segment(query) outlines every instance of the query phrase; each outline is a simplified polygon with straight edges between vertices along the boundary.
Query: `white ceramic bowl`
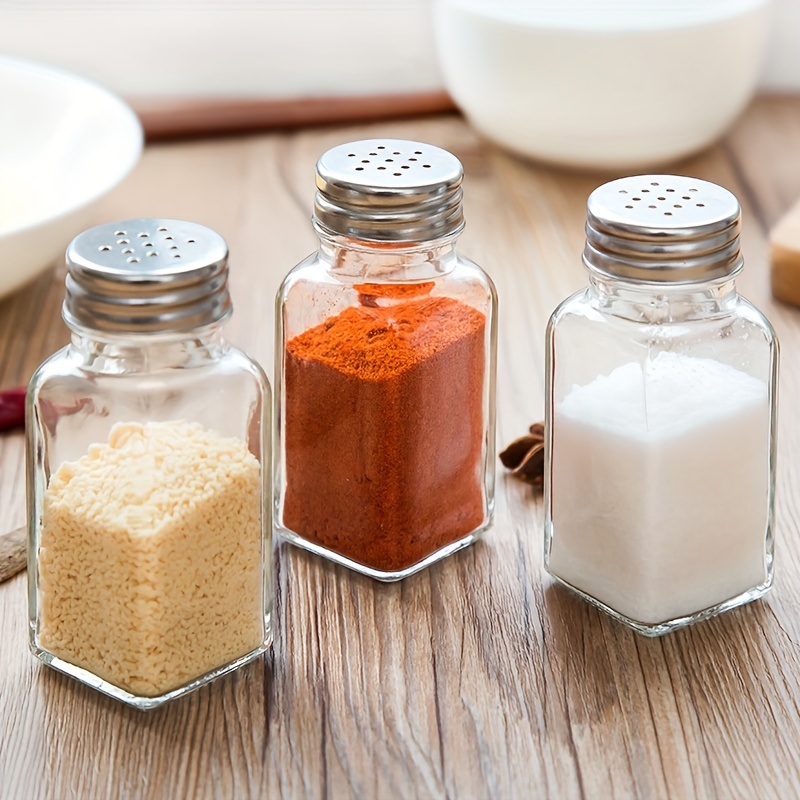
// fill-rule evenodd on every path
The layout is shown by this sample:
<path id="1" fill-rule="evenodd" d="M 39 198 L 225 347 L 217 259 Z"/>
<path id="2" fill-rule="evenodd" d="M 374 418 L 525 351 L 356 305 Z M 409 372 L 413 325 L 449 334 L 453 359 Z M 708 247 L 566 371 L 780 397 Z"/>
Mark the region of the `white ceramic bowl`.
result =
<path id="1" fill-rule="evenodd" d="M 652 167 L 699 150 L 720 136 L 747 104 L 756 86 L 768 25 L 768 0 L 436 0 L 434 15 L 439 58 L 447 89 L 473 125 L 489 138 L 521 154 L 574 167 L 625 169 Z"/>
<path id="2" fill-rule="evenodd" d="M 116 96 L 90 81 L 52 68 L 11 58 L 0 57 L 0 295 L 6 294 L 34 277 L 57 258 L 72 237 L 81 231 L 91 217 L 94 204 L 122 180 L 135 165 L 141 153 L 143 139 L 141 125 L 132 110 Z"/>

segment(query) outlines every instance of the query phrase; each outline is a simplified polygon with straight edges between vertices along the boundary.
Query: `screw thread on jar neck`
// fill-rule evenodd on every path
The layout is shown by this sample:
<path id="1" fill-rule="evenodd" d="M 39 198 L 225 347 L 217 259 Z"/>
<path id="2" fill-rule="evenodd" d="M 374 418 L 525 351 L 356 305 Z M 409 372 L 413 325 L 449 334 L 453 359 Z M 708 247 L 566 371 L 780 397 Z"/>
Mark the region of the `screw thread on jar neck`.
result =
<path id="1" fill-rule="evenodd" d="M 590 291 L 598 308 L 606 313 L 634 321 L 655 324 L 671 322 L 683 322 L 695 319 L 706 319 L 730 314 L 738 302 L 735 277 L 728 277 L 705 282 L 681 283 L 648 283 L 624 281 L 598 273 L 590 273 Z"/>
<path id="2" fill-rule="evenodd" d="M 407 243 L 367 242 L 340 236 L 321 235 L 320 256 L 331 272 L 361 279 L 368 278 L 375 281 L 410 282 L 417 280 L 428 280 L 448 273 L 454 268 L 457 258 L 455 245 L 457 233 L 427 242 Z"/>
<path id="3" fill-rule="evenodd" d="M 229 347 L 223 333 L 223 323 L 219 322 L 195 329 L 180 332 L 128 334 L 119 335 L 72 327 L 71 352 L 82 364 L 82 369 L 110 374 L 123 374 L 140 371 L 156 371 L 161 368 L 174 368 L 194 366 L 218 359 Z"/>

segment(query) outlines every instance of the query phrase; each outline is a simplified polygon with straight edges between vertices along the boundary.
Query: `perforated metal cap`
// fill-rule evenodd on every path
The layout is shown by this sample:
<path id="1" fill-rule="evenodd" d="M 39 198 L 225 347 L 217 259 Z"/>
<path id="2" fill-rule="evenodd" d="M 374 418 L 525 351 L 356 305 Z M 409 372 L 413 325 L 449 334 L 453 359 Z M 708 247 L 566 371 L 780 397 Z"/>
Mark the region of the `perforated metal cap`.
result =
<path id="1" fill-rule="evenodd" d="M 462 165 L 456 157 L 441 148 L 418 142 L 388 139 L 371 139 L 344 144 L 333 148 L 321 156 L 316 165 L 316 191 L 313 221 L 318 231 L 324 234 L 338 234 L 369 241 L 422 242 L 461 232 L 464 225 L 462 206 Z"/>
<path id="2" fill-rule="evenodd" d="M 225 240 L 213 230 L 195 223 L 177 220 L 144 218 L 106 224 L 89 229 L 76 237 L 66 250 L 67 279 L 63 315 L 68 325 L 112 333 L 177 332 L 203 326 L 226 318 L 233 311 L 228 290 L 227 246 Z"/>
<path id="3" fill-rule="evenodd" d="M 634 282 L 693 282 L 713 280 L 733 275 L 743 266 L 740 248 L 740 206 L 733 193 L 715 184 L 689 177 L 666 175 L 644 175 L 623 178 L 602 185 L 590 195 L 587 206 L 586 243 L 583 257 L 585 265 L 592 271 Z"/>

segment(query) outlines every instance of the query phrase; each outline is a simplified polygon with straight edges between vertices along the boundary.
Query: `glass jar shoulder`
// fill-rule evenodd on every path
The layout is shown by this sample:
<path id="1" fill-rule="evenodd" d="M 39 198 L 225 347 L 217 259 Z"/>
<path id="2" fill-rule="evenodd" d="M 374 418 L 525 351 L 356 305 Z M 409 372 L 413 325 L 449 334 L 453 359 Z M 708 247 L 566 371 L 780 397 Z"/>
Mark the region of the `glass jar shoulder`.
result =
<path id="1" fill-rule="evenodd" d="M 667 296 L 655 296 L 651 299 L 635 303 L 617 304 L 605 303 L 590 286 L 576 292 L 560 303 L 552 313 L 548 326 L 551 331 L 573 328 L 585 328 L 592 331 L 592 335 L 603 335 L 604 331 L 613 336 L 616 331 L 625 331 L 631 338 L 649 341 L 655 335 L 673 338 L 698 335 L 700 331 L 727 337 L 733 332 L 751 335 L 757 334 L 768 342 L 777 338 L 773 328 L 763 313 L 751 302 L 734 292 L 724 305 L 717 305 L 707 310 L 683 298 L 671 299 Z"/>
<path id="2" fill-rule="evenodd" d="M 261 391 L 269 391 L 268 379 L 261 365 L 241 349 L 222 340 L 215 343 L 213 352 L 205 351 L 202 345 L 182 346 L 182 352 L 176 357 L 174 353 L 167 356 L 155 351 L 149 353 L 147 344 L 128 347 L 98 347 L 70 344 L 53 354 L 40 364 L 29 382 L 29 395 L 35 397 L 55 391 L 61 394 L 69 392 L 91 393 L 99 385 L 113 385 L 119 387 L 140 384 L 145 387 L 154 381 L 181 384 L 236 378 L 251 381 Z"/>
<path id="3" fill-rule="evenodd" d="M 268 429 L 271 398 L 269 383 L 261 367 L 240 349 L 218 342 L 213 357 L 191 358 L 182 365 L 158 365 L 151 371 L 139 362 L 134 369 L 128 354 L 116 352 L 100 355 L 73 344 L 61 350 L 42 363 L 32 378 L 28 390 L 28 429 L 33 449 L 44 448 L 50 461 L 56 464 L 80 458 L 92 444 L 106 442 L 113 426 L 122 423 L 193 423 L 224 436 L 255 443 L 252 449 L 260 455 L 259 431 Z M 118 356 L 124 364 L 116 363 Z"/>
<path id="4" fill-rule="evenodd" d="M 582 384 L 599 375 L 608 374 L 617 367 L 632 362 L 643 363 L 654 358 L 663 350 L 703 359 L 711 359 L 770 382 L 777 353 L 777 338 L 768 320 L 751 302 L 736 294 L 724 306 L 713 313 L 686 314 L 681 310 L 666 311 L 656 303 L 641 307 L 637 315 L 611 313 L 601 308 L 591 288 L 577 292 L 562 302 L 552 314 L 548 327 L 548 354 L 557 371 L 570 373 L 570 382 Z"/>
<path id="5" fill-rule="evenodd" d="M 495 287 L 486 272 L 471 260 L 455 253 L 444 262 L 425 271 L 401 266 L 394 270 L 381 255 L 382 261 L 373 269 L 332 269 L 330 261 L 320 253 L 315 253 L 302 261 L 286 276 L 277 294 L 277 320 L 286 336 L 291 336 L 323 323 L 352 307 L 375 307 L 439 297 L 453 298 L 488 313 L 493 310 L 497 302 Z"/>
<path id="6" fill-rule="evenodd" d="M 28 398 L 35 397 L 42 391 L 47 390 L 54 382 L 57 384 L 63 381 L 81 381 L 86 377 L 80 367 L 79 360 L 74 357 L 74 352 L 70 346 L 65 346 L 48 357 L 37 367 L 28 384 Z"/>
<path id="7" fill-rule="evenodd" d="M 497 302 L 497 294 L 495 286 L 491 278 L 486 271 L 476 263 L 458 253 L 453 269 L 441 277 L 440 281 L 437 286 L 437 293 L 453 297 L 483 310 L 496 307 Z"/>
<path id="8" fill-rule="evenodd" d="M 278 300 L 286 299 L 298 286 L 306 284 L 323 284 L 342 285 L 342 281 L 331 273 L 329 264 L 325 262 L 320 252 L 315 251 L 300 262 L 287 273 L 280 285 L 278 292 Z"/>
<path id="9" fill-rule="evenodd" d="M 228 345 L 225 352 L 214 364 L 210 365 L 211 373 L 221 377 L 236 376 L 245 382 L 251 382 L 255 389 L 268 397 L 270 393 L 270 386 L 268 376 L 260 363 L 246 352 L 235 346 Z"/>
<path id="10" fill-rule="evenodd" d="M 420 282 L 425 280 L 477 282 L 490 287 L 491 281 L 486 272 L 472 260 L 454 251 L 441 258 L 431 257 L 430 253 L 399 253 L 393 258 L 382 252 L 357 251 L 348 254 L 349 260 L 340 259 L 344 267 L 336 266 L 329 255 L 320 250 L 309 255 L 290 270 L 282 282 L 280 292 L 288 293 L 296 284 L 306 282 L 347 286 L 367 281 L 391 283 Z M 430 268 L 423 271 L 422 266 Z"/>
<path id="11" fill-rule="evenodd" d="M 566 320 L 583 320 L 601 322 L 600 312 L 592 301 L 591 294 L 588 288 L 584 288 L 575 292 L 560 302 L 552 312 L 548 324 L 548 329 L 553 329 Z"/>
<path id="12" fill-rule="evenodd" d="M 766 316 L 759 308 L 746 298 L 740 295 L 737 297 L 736 315 L 742 326 L 753 332 L 753 335 L 759 338 L 763 338 L 764 342 L 771 347 L 777 348 L 778 344 L 778 340 L 777 335 L 772 325 Z"/>

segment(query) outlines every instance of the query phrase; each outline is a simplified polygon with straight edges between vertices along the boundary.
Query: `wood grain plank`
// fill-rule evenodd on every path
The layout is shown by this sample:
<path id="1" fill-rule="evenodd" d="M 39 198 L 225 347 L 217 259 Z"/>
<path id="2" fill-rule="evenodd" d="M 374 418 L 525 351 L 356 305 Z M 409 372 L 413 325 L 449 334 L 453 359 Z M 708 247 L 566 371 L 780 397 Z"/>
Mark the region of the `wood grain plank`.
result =
<path id="1" fill-rule="evenodd" d="M 766 229 L 800 193 L 800 99 L 761 98 L 718 146 L 669 169 L 724 183 L 741 197 L 745 215 L 743 291 L 770 316 L 783 344 L 776 588 L 768 599 L 657 641 L 641 639 L 549 581 L 542 568 L 542 509 L 540 495 L 520 483 L 499 475 L 496 524 L 484 542 L 398 585 L 380 585 L 282 544 L 275 553 L 278 591 L 275 650 L 262 660 L 157 712 L 145 714 L 128 709 L 36 664 L 26 651 L 25 579 L 21 575 L 0 586 L 0 798 L 46 798 L 337 798 L 782 798 L 800 796 L 800 770 L 795 753 L 800 734 L 800 423 L 791 409 L 800 389 L 800 311 L 774 302 L 769 294 Z M 514 158 L 479 138 L 460 118 L 447 117 L 150 146 L 137 170 L 97 211 L 97 222 L 151 214 L 195 219 L 220 230 L 230 242 L 234 315 L 227 332 L 272 372 L 274 293 L 284 273 L 316 246 L 310 224 L 314 161 L 325 148 L 349 139 L 383 135 L 418 138 L 453 150 L 465 163 L 467 228 L 461 250 L 491 272 L 501 296 L 498 440 L 510 440 L 543 414 L 544 326 L 555 304 L 586 283 L 580 260 L 586 195 L 608 177 L 569 173 Z M 22 384 L 39 362 L 69 339 L 59 317 L 64 272 L 59 266 L 0 304 L 0 382 Z M 0 437 L 0 531 L 25 521 L 21 435 Z"/>

